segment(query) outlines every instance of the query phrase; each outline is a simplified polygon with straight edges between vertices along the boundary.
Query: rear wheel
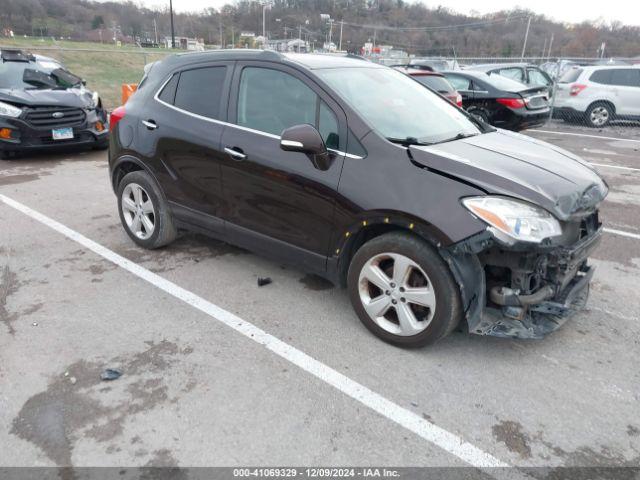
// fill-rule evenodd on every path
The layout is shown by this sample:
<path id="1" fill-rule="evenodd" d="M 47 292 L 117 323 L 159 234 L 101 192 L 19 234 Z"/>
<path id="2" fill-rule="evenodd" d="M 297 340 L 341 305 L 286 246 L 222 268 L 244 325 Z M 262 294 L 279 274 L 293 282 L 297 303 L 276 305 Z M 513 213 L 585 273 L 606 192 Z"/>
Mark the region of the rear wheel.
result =
<path id="1" fill-rule="evenodd" d="M 595 103 L 588 108 L 585 115 L 586 121 L 588 126 L 595 128 L 607 126 L 613 118 L 614 114 L 613 109 L 610 104 L 604 103 Z"/>
<path id="2" fill-rule="evenodd" d="M 121 222 L 126 232 L 135 243 L 147 249 L 155 249 L 171 243 L 178 235 L 168 205 L 152 177 L 146 171 L 134 171 L 124 176 L 118 187 L 118 205 Z"/>
<path id="3" fill-rule="evenodd" d="M 348 273 L 347 284 L 351 302 L 362 323 L 379 338 L 399 346 L 418 347 L 432 343 L 446 336 L 457 326 L 461 319 L 461 304 L 458 290 L 448 267 L 434 248 L 416 236 L 403 232 L 392 232 L 373 239 L 362 246 L 353 257 Z"/>

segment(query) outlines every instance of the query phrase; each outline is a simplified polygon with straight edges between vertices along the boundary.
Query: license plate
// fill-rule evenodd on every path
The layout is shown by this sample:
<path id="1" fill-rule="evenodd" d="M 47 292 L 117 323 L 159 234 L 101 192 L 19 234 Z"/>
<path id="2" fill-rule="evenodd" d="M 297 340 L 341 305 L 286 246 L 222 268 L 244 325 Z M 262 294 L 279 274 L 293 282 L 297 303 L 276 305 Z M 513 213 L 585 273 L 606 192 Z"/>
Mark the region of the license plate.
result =
<path id="1" fill-rule="evenodd" d="M 74 137 L 73 129 L 71 128 L 62 128 L 58 129 L 54 129 L 52 130 L 52 134 L 53 140 L 58 140 L 73 139 Z"/>

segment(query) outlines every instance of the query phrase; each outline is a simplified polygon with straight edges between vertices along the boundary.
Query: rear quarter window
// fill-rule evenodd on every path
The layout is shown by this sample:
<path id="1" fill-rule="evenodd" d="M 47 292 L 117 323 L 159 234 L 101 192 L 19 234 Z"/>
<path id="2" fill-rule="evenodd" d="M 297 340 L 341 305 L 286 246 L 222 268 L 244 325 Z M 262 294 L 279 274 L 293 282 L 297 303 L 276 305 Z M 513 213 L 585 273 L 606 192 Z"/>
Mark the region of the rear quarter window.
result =
<path id="1" fill-rule="evenodd" d="M 457 90 L 468 91 L 472 89 L 471 83 L 470 79 L 453 74 L 454 75 L 448 75 L 447 73 L 446 77 L 450 84 Z"/>
<path id="2" fill-rule="evenodd" d="M 583 69 L 579 68 L 572 68 L 566 72 L 562 75 L 559 81 L 559 83 L 572 83 L 578 80 L 583 71 Z"/>
<path id="3" fill-rule="evenodd" d="M 439 76 L 431 75 L 417 75 L 412 77 L 420 83 L 440 93 L 448 93 L 453 91 L 453 88 L 449 82 L 444 78 Z"/>

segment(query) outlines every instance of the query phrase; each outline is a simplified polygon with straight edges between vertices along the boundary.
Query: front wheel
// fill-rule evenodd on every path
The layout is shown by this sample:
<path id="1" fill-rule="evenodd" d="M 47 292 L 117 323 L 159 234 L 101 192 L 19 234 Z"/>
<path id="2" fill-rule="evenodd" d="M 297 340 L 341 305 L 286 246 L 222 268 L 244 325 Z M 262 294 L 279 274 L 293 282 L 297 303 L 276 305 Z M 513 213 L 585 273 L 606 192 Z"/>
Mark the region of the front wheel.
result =
<path id="1" fill-rule="evenodd" d="M 399 346 L 418 347 L 432 343 L 448 335 L 460 322 L 462 315 L 460 295 L 450 270 L 442 258 L 433 247 L 423 240 L 406 232 L 392 232 L 375 238 L 362 246 L 353 257 L 348 272 L 347 285 L 351 302 L 362 323 L 372 332 L 383 340 Z"/>
<path id="2" fill-rule="evenodd" d="M 146 171 L 134 171 L 124 176 L 118 187 L 118 205 L 121 222 L 129 237 L 137 244 L 144 248 L 153 249 L 164 246 L 172 242 L 178 236 L 168 205 L 154 179 Z"/>

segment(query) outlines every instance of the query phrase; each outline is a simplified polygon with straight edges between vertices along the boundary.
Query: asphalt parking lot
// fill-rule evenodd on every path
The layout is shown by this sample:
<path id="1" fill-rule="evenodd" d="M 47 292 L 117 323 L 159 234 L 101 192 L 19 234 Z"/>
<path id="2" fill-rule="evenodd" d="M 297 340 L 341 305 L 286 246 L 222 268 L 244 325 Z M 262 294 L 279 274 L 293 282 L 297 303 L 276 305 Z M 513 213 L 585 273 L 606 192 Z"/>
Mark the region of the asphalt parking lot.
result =
<path id="1" fill-rule="evenodd" d="M 106 152 L 66 153 L 0 161 L 0 286 L 0 466 L 223 465 L 353 465 L 442 466 L 503 464 L 521 466 L 640 466 L 640 299 L 637 288 L 640 277 L 640 139 L 630 131 L 620 140 L 621 129 L 595 131 L 556 125 L 526 133 L 573 151 L 595 165 L 612 189 L 601 211 L 608 231 L 592 261 L 597 267 L 588 308 L 543 341 L 515 341 L 455 333 L 440 343 L 422 350 L 404 350 L 387 345 L 368 333 L 353 313 L 345 292 L 318 278 L 202 236 L 188 234 L 161 251 L 144 251 L 133 244 L 120 226 L 115 199 L 109 184 Z M 120 368 L 125 375 L 113 382 L 100 381 L 100 372 L 109 367 Z M 271 277 L 274 283 L 258 288 L 256 277 Z M 108 261 L 114 253 L 130 261 Z M 104 250 L 86 248 L 94 242 Z"/>

